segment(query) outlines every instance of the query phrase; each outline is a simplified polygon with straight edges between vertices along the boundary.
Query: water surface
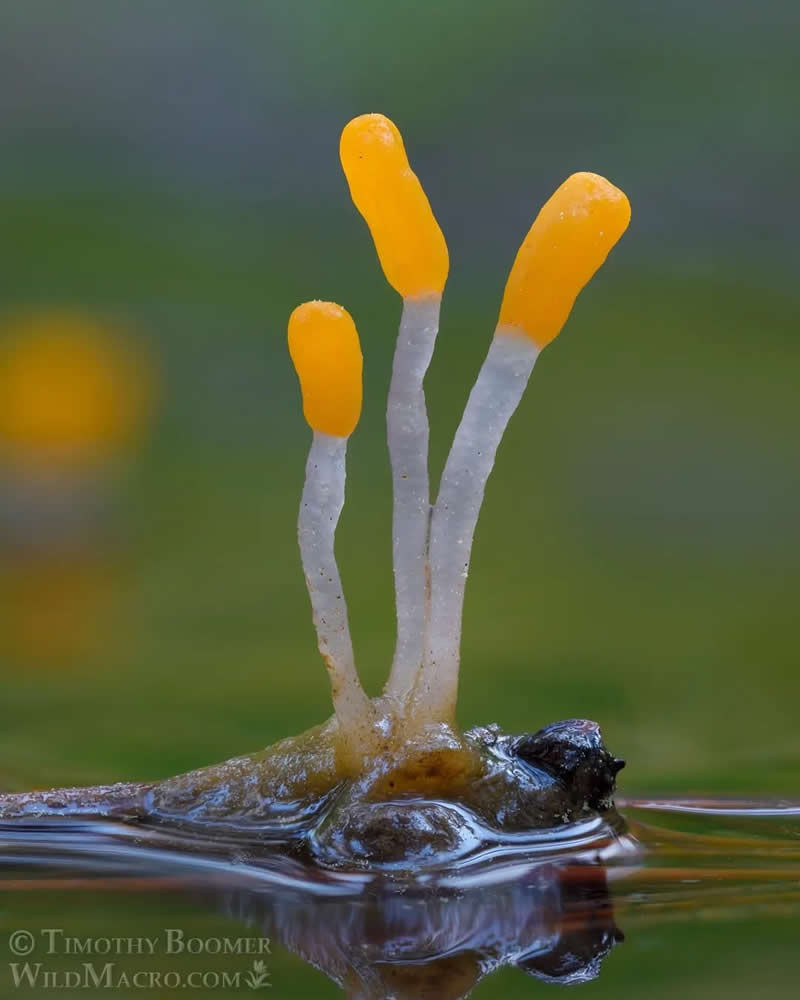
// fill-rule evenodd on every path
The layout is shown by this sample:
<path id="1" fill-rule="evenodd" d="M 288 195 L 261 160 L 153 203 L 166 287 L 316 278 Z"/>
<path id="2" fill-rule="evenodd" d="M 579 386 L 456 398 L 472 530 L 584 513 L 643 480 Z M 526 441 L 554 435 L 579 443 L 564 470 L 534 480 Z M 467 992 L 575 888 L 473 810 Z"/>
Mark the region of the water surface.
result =
<path id="1" fill-rule="evenodd" d="M 537 989 L 575 983 L 597 995 L 671 995 L 793 996 L 796 973 L 795 940 L 800 924 L 800 805 L 780 801 L 631 799 L 620 802 L 621 816 L 583 822 L 548 833 L 486 841 L 458 864 L 409 873 L 322 870 L 248 843 L 227 842 L 155 829 L 88 820 L 12 821 L 0 826 L 1 923 L 8 953 L 4 988 L 36 994 L 68 989 L 66 973 L 85 977 L 87 961 L 97 975 L 110 962 L 124 989 L 138 989 L 125 978 L 140 973 L 139 990 L 167 997 L 193 987 L 222 995 L 270 987 L 276 996 L 428 997 L 527 996 Z M 13 933 L 22 929 L 33 935 L 31 955 L 13 956 Z M 80 995 L 105 995 L 107 984 L 83 980 Z M 140 937 L 153 941 L 150 953 L 131 953 Z M 107 955 L 89 953 L 95 940 Z"/>

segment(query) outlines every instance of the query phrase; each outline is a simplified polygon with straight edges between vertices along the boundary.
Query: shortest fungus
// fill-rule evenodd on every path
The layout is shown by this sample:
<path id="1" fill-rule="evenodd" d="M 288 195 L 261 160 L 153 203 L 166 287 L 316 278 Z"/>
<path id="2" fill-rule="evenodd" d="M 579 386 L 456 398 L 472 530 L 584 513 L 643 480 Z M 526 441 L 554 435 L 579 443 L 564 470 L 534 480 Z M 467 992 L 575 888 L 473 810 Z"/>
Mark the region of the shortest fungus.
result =
<path id="1" fill-rule="evenodd" d="M 362 358 L 357 331 L 349 313 L 334 303 L 315 301 L 296 307 L 289 320 L 289 350 L 301 384 L 305 417 L 313 432 L 299 517 L 298 533 L 301 556 L 321 654 L 329 672 L 333 701 L 343 736 L 352 743 L 371 715 L 371 706 L 357 676 L 342 585 L 334 553 L 335 534 L 344 501 L 347 442 L 360 417 L 362 397 Z"/>

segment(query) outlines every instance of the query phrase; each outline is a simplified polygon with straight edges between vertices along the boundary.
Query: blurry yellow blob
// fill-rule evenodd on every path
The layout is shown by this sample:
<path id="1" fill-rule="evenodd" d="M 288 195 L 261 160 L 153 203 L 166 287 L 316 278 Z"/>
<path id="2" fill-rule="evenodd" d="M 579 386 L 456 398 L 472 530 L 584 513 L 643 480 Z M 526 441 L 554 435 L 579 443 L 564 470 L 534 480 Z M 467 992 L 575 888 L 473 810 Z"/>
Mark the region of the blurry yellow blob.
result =
<path id="1" fill-rule="evenodd" d="M 362 401 L 362 356 L 357 331 L 350 314 L 340 306 L 332 302 L 312 301 L 298 306 L 290 316 L 288 328 L 289 351 L 301 385 L 304 416 L 313 430 L 333 436 L 348 437 L 356 427 L 360 416 Z"/>
<path id="2" fill-rule="evenodd" d="M 604 178 L 592 173 L 582 172 L 571 175 L 543 206 L 518 252 L 507 282 L 498 325 L 515 327 L 525 332 L 541 349 L 557 336 L 567 319 L 577 296 L 601 265 L 629 224 L 631 211 L 626 195 Z"/>
<path id="3" fill-rule="evenodd" d="M 152 376 L 146 365 L 105 325 L 79 313 L 53 311 L 35 313 L 7 321 L 0 330 L 0 440 L 6 448 L 21 456 L 80 460 L 107 456 L 129 441 L 147 420 L 152 404 Z"/>
<path id="4" fill-rule="evenodd" d="M 340 143 L 340 158 L 353 201 L 370 229 L 382 268 L 389 284 L 405 298 L 442 293 L 448 276 L 449 260 L 446 242 L 417 176 L 411 170 L 400 133 L 389 119 L 379 114 L 367 114 L 354 119 L 344 128 Z"/>
<path id="5" fill-rule="evenodd" d="M 117 524 L 118 460 L 148 426 L 154 395 L 154 372 L 136 345 L 110 324 L 68 309 L 19 313 L 0 322 L 0 659 L 33 663 L 60 663 L 90 654 L 97 643 L 110 637 L 111 615 L 120 551 Z"/>

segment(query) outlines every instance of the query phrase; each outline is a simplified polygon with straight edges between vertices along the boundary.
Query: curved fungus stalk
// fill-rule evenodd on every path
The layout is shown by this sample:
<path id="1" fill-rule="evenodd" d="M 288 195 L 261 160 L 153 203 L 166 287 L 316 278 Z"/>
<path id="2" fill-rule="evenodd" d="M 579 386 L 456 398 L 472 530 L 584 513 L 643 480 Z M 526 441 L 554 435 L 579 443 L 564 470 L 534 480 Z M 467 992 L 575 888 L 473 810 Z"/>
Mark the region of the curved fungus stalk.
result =
<path id="1" fill-rule="evenodd" d="M 297 307 L 290 316 L 288 331 L 289 350 L 301 385 L 304 415 L 313 433 L 298 521 L 298 539 L 320 652 L 328 670 L 334 706 L 344 745 L 355 754 L 365 751 L 372 728 L 372 706 L 361 685 L 356 670 L 345 599 L 334 551 L 335 533 L 344 503 L 347 441 L 359 421 L 362 402 L 362 356 L 357 330 L 349 313 L 333 302 L 312 301 Z"/>
<path id="2" fill-rule="evenodd" d="M 425 649 L 413 696 L 413 713 L 419 720 L 452 719 L 455 713 L 459 666 L 462 611 L 473 538 L 487 481 L 494 464 L 496 452 L 509 421 L 519 403 L 541 350 L 558 336 L 580 291 L 598 270 L 629 224 L 631 210 L 626 196 L 606 179 L 592 173 L 576 173 L 569 177 L 543 206 L 518 252 L 507 281 L 498 323 L 486 358 L 471 393 L 447 460 L 431 519 L 429 560 L 432 591 L 430 613 L 425 625 Z"/>

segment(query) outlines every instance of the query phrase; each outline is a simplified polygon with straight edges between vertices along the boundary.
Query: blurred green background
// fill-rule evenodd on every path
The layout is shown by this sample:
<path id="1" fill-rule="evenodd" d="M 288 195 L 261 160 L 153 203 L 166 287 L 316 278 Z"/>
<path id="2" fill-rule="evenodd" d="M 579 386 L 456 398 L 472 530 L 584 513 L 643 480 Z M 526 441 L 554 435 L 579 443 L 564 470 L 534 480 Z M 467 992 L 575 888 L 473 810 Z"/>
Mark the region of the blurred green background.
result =
<path id="1" fill-rule="evenodd" d="M 80 652 L 46 657 L 3 652 L 0 788 L 157 778 L 265 745 L 326 718 L 330 706 L 296 549 L 295 522 L 309 437 L 285 345 L 285 321 L 296 302 L 316 297 L 340 300 L 356 318 L 365 352 L 365 413 L 350 446 L 348 497 L 337 544 L 360 670 L 372 692 L 386 676 L 393 643 L 389 476 L 383 412 L 400 301 L 383 280 L 367 231 L 349 199 L 336 154 L 339 130 L 355 114 L 379 109 L 395 120 L 449 242 L 452 264 L 437 351 L 427 382 L 435 482 L 493 328 L 508 267 L 541 202 L 574 169 L 602 172 L 626 191 L 634 209 L 630 230 L 578 304 L 561 338 L 545 353 L 500 452 L 477 534 L 466 606 L 459 713 L 463 725 L 494 721 L 519 732 L 565 716 L 600 720 L 611 748 L 628 759 L 623 791 L 798 796 L 797 604 L 800 597 L 800 490 L 797 196 L 800 78 L 795 64 L 800 11 L 792 0 L 590 4 L 529 0 L 410 2 L 154 2 L 24 0 L 0 8 L 0 307 L 11 316 L 42 308 L 77 309 L 130 330 L 157 370 L 160 402 L 148 432 L 124 468 L 103 591 L 101 636 Z M 641 985 L 647 957 L 624 974 Z"/>

